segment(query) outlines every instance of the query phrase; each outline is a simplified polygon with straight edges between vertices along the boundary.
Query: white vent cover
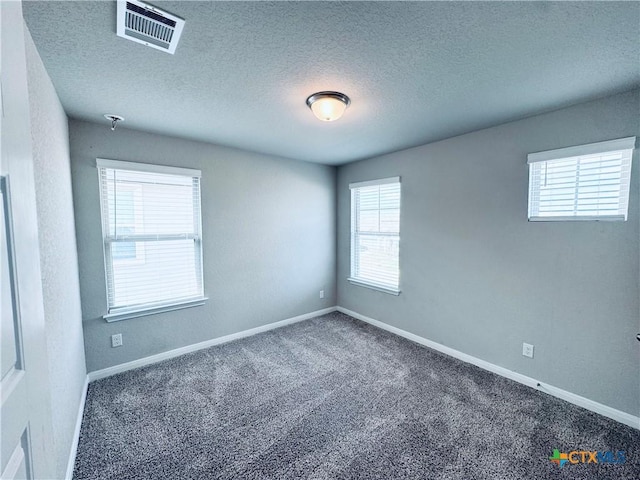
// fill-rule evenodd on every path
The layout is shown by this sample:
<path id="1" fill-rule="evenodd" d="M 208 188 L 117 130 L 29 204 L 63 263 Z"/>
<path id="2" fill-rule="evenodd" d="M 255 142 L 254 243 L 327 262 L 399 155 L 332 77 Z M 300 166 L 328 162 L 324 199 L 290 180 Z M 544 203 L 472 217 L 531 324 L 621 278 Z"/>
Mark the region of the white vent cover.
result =
<path id="1" fill-rule="evenodd" d="M 185 23 L 183 19 L 138 0 L 117 0 L 117 35 L 124 38 L 170 53 L 174 53 Z"/>

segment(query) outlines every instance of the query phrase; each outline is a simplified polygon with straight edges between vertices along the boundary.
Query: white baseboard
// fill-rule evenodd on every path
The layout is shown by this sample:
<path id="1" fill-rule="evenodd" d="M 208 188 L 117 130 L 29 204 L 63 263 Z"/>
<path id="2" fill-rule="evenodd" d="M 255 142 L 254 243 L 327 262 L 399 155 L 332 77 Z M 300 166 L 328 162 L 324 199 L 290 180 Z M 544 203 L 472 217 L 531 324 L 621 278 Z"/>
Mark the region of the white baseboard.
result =
<path id="1" fill-rule="evenodd" d="M 438 351 L 467 363 L 475 365 L 485 370 L 492 372 L 581 407 L 612 419 L 636 429 L 640 429 L 640 417 L 627 413 L 551 385 L 544 384 L 535 379 L 493 364 L 406 331 L 342 307 L 337 307 L 337 311 L 341 312 L 377 327 Z"/>
<path id="2" fill-rule="evenodd" d="M 203 349 L 260 333 L 295 323 L 336 311 L 337 307 L 334 306 L 265 325 L 209 340 L 164 352 L 132 361 L 95 371 L 90 372 L 88 375 L 89 382 L 104 378 L 133 369 L 142 367 Z"/>
<path id="3" fill-rule="evenodd" d="M 68 461 L 65 479 L 70 480 L 72 479 L 75 462 L 79 441 L 81 427 L 88 388 L 89 378 L 87 374 L 83 387 L 79 404 L 73 439 Z"/>

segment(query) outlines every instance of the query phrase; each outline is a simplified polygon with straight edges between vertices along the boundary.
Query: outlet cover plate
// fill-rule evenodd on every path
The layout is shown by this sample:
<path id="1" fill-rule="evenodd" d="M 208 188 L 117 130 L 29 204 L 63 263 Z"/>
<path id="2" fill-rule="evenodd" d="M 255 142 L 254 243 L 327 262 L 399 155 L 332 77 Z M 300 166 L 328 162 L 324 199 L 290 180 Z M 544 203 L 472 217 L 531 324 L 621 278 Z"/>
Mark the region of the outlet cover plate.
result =
<path id="1" fill-rule="evenodd" d="M 115 334 L 111 336 L 112 349 L 113 348 L 123 346 L 122 335 L 120 332 L 119 334 Z"/>
<path id="2" fill-rule="evenodd" d="M 523 344 L 522 351 L 522 355 L 531 358 L 535 357 L 534 356 L 534 346 L 530 344 L 524 343 Z"/>

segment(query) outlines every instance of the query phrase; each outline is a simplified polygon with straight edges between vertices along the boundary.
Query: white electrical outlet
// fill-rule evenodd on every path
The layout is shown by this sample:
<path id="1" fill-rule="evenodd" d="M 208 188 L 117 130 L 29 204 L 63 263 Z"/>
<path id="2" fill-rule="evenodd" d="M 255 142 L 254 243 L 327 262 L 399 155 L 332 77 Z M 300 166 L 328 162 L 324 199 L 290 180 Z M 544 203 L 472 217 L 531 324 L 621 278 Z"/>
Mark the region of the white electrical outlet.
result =
<path id="1" fill-rule="evenodd" d="M 523 342 L 522 351 L 522 355 L 531 358 L 535 357 L 534 356 L 534 346 L 530 344 L 524 343 Z"/>
<path id="2" fill-rule="evenodd" d="M 123 345 L 122 335 L 120 332 L 119 334 L 115 334 L 111 336 L 111 339 L 112 347 L 119 347 Z"/>
<path id="3" fill-rule="evenodd" d="M 322 299 L 324 298 L 324 290 L 320 290 L 319 294 L 319 298 Z"/>

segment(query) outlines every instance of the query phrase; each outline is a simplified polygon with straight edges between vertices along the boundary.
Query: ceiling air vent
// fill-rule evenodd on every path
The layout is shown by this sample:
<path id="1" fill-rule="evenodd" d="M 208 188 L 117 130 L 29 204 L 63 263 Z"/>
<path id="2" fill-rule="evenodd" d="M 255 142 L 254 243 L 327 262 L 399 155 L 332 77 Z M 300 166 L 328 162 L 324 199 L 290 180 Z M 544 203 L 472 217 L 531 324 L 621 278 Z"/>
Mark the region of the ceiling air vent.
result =
<path id="1" fill-rule="evenodd" d="M 117 35 L 124 38 L 173 54 L 174 53 L 185 23 L 183 19 L 138 0 L 117 1 Z"/>

